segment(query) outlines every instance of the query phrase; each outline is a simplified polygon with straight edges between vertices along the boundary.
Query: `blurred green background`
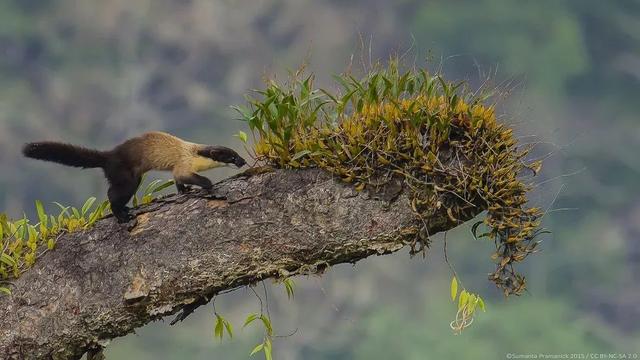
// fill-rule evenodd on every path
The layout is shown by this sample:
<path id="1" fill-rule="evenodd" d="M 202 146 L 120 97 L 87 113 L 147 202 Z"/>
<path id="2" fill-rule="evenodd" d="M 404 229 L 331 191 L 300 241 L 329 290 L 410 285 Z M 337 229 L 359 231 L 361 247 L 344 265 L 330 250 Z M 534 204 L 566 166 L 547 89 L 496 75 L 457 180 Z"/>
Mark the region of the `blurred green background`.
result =
<path id="1" fill-rule="evenodd" d="M 307 59 L 321 86 L 331 86 L 331 74 L 342 72 L 351 61 L 355 66 L 409 51 L 406 64 L 442 68 L 448 79 L 464 79 L 477 86 L 487 78 L 510 92 L 502 102 L 502 120 L 515 126 L 522 142 L 538 142 L 537 155 L 550 154 L 531 201 L 551 210 L 544 223 L 554 233 L 543 240 L 542 250 L 522 266 L 529 279 L 529 294 L 505 300 L 485 277 L 493 269 L 488 257 L 493 245 L 472 239 L 468 224 L 448 233 L 449 256 L 466 287 L 487 299 L 487 308 L 461 336 L 454 336 L 448 326 L 456 312 L 447 295 L 451 272 L 443 261 L 442 236 L 436 236 L 425 260 L 405 253 L 367 259 L 354 266 L 337 266 L 321 277 L 297 277 L 296 298 L 289 302 L 281 285 L 257 286 L 257 292 L 268 291 L 271 314 L 277 333 L 287 336 L 274 340 L 276 359 L 502 359 L 509 353 L 640 353 L 640 187 L 638 183 L 640 168 L 640 0 L 547 0 L 531 1 L 497 0 L 384 1 L 288 0 L 235 1 L 229 0 L 121 0 L 99 1 L 63 0 L 0 0 L 0 208 L 14 217 L 32 213 L 34 199 L 79 204 L 90 195 L 105 196 L 105 183 L 99 171 L 83 171 L 24 159 L 19 155 L 22 142 L 45 139 L 60 140 L 105 148 L 146 130 L 164 130 L 196 142 L 222 144 L 241 149 L 242 145 L 232 134 L 245 127 L 228 106 L 243 103 L 243 94 L 261 85 L 265 76 L 281 76 Z M 175 327 L 159 321 L 111 343 L 106 352 L 109 359 L 244 359 L 260 338 L 260 329 L 238 331 L 247 313 L 259 310 L 259 303 L 250 290 L 243 289 L 217 298 L 216 309 L 235 324 L 237 336 L 221 343 L 213 339 L 214 311 L 208 305 Z M 207 175 L 219 179 L 232 172 L 214 171 Z"/>

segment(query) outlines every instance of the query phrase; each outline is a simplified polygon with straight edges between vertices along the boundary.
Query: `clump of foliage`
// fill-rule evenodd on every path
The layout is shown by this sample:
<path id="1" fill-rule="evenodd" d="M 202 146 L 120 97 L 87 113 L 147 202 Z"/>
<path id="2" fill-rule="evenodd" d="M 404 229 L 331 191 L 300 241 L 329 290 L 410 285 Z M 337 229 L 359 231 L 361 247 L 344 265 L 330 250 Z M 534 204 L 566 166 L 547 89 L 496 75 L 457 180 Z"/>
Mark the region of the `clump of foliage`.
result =
<path id="1" fill-rule="evenodd" d="M 96 200 L 95 196 L 91 197 L 79 209 L 54 203 L 61 209 L 57 216 L 47 214 L 42 203 L 37 200 L 35 204 L 39 222 L 32 224 L 26 216 L 16 221 L 10 221 L 5 214 L 0 214 L 0 281 L 6 282 L 10 278 L 16 278 L 34 264 L 37 258 L 55 247 L 56 242 L 61 234 L 77 231 L 91 226 L 104 215 L 108 207 L 108 201 L 103 202 L 91 210 Z M 5 293 L 10 293 L 9 288 L 2 286 L 0 290 Z"/>
<path id="2" fill-rule="evenodd" d="M 38 222 L 34 224 L 25 216 L 21 219 L 14 221 L 9 220 L 5 214 L 0 213 L 0 292 L 10 295 L 10 289 L 6 286 L 11 278 L 16 278 L 34 264 L 36 260 L 48 251 L 53 249 L 61 235 L 89 228 L 106 215 L 110 209 L 109 202 L 105 200 L 94 207 L 96 197 L 90 197 L 80 209 L 70 206 L 64 206 L 57 202 L 53 203 L 61 210 L 56 216 L 47 213 L 41 201 L 36 201 L 35 204 Z M 136 194 L 133 201 L 134 206 L 151 202 L 155 194 L 173 184 L 173 181 L 154 180 L 144 188 L 140 197 Z"/>
<path id="3" fill-rule="evenodd" d="M 454 301 L 458 298 L 457 310 L 455 318 L 450 324 L 451 327 L 455 334 L 459 334 L 473 323 L 474 316 L 477 308 L 481 309 L 482 311 L 486 311 L 484 301 L 480 295 L 472 293 L 463 288 L 458 297 L 458 282 L 457 277 L 453 276 L 450 289 L 451 293 L 451 300 Z"/>
<path id="4" fill-rule="evenodd" d="M 522 179 L 525 175 L 538 173 L 540 162 L 528 163 L 525 158 L 530 149 L 519 147 L 511 129 L 496 121 L 494 106 L 487 103 L 488 97 L 468 90 L 464 84 L 447 82 L 441 76 L 422 70 L 405 70 L 393 59 L 386 67 L 378 66 L 360 79 L 346 73 L 335 77 L 341 88 L 336 92 L 313 88 L 314 77 L 298 70 L 285 84 L 270 80 L 265 90 L 256 91 L 256 96 L 248 99 L 249 107 L 235 107 L 248 124 L 254 139 L 253 156 L 260 162 L 283 168 L 321 168 L 334 174 L 345 182 L 353 184 L 358 191 L 376 192 L 393 182 L 399 182 L 410 192 L 411 206 L 417 217 L 415 233 L 420 252 L 428 242 L 427 229 L 441 229 L 467 221 L 482 209 L 487 211 L 483 222 L 489 230 L 478 237 L 486 237 L 495 243 L 496 251 L 493 256 L 497 268 L 489 277 L 506 294 L 521 294 L 525 287 L 525 277 L 515 271 L 514 266 L 534 251 L 538 243 L 535 238 L 540 232 L 541 209 L 527 207 L 527 192 L 531 187 Z M 429 224 L 429 219 L 444 219 L 445 223 Z M 472 227 L 475 236 L 481 222 Z"/>

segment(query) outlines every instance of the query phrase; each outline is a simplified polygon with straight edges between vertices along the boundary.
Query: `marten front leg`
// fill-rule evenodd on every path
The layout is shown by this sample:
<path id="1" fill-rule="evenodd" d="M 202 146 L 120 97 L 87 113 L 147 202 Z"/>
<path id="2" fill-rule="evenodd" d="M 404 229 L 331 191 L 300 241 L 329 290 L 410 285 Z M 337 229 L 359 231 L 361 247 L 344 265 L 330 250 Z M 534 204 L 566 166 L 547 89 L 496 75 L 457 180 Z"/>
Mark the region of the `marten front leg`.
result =
<path id="1" fill-rule="evenodd" d="M 206 177 L 199 175 L 195 173 L 189 173 L 191 174 L 177 176 L 175 179 L 177 189 L 179 193 L 184 193 L 188 187 L 184 186 L 188 184 L 191 185 L 196 185 L 208 191 L 212 189 L 212 182 Z"/>
<path id="2" fill-rule="evenodd" d="M 178 182 L 178 181 L 176 178 L 174 181 L 178 192 L 179 194 L 183 194 L 187 192 L 188 188 L 185 184 Z"/>

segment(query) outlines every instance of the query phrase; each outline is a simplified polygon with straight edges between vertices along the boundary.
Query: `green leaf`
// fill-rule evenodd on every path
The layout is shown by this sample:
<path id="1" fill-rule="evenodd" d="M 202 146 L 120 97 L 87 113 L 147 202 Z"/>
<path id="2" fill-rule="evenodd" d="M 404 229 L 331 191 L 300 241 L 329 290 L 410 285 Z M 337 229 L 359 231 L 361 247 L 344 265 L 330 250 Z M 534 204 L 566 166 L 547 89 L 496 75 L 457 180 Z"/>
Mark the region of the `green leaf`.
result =
<path id="1" fill-rule="evenodd" d="M 28 236 L 28 242 L 33 243 L 35 244 L 38 237 L 38 234 L 34 226 L 30 225 L 27 226 Z"/>
<path id="2" fill-rule="evenodd" d="M 441 76 L 437 76 L 437 80 L 438 80 L 441 86 L 445 96 L 448 97 L 450 96 L 450 92 L 451 88 Z"/>
<path id="3" fill-rule="evenodd" d="M 87 227 L 92 226 L 97 220 L 101 218 L 106 207 L 108 203 L 107 201 L 104 201 L 90 214 L 89 219 L 87 223 Z"/>
<path id="4" fill-rule="evenodd" d="M 22 220 L 19 220 L 14 223 L 17 228 L 15 232 L 16 234 L 16 239 L 23 240 L 25 239 L 25 235 L 27 234 L 26 225 L 25 227 L 26 221 L 23 220 L 25 219 L 20 219 Z"/>
<path id="5" fill-rule="evenodd" d="M 475 310 L 475 307 L 477 303 L 477 297 L 475 294 L 471 293 L 470 293 L 468 301 L 468 309 L 469 313 L 473 314 Z"/>
<path id="6" fill-rule="evenodd" d="M 287 278 L 283 281 L 285 288 L 286 292 L 288 297 L 288 299 L 292 299 L 294 296 L 294 285 L 295 285 L 292 279 L 291 278 Z"/>
<path id="7" fill-rule="evenodd" d="M 48 221 L 48 217 L 44 209 L 42 202 L 38 200 L 35 201 L 35 202 L 37 214 L 41 224 L 43 224 L 46 228 Z"/>
<path id="8" fill-rule="evenodd" d="M 469 298 L 469 293 L 465 290 L 463 290 L 460 294 L 459 298 L 458 309 L 461 309 L 467 302 Z"/>
<path id="9" fill-rule="evenodd" d="M 162 180 L 157 179 L 149 183 L 143 192 L 143 204 L 144 202 L 144 197 L 147 196 L 147 197 L 151 195 L 153 193 L 153 189 L 159 184 L 162 183 Z"/>
<path id="10" fill-rule="evenodd" d="M 319 89 L 319 91 L 323 93 L 325 96 L 329 97 L 332 101 L 332 102 L 337 104 L 339 101 L 336 97 L 324 89 Z"/>
<path id="11" fill-rule="evenodd" d="M 260 315 L 260 319 L 261 319 L 266 329 L 267 334 L 270 336 L 273 334 L 273 330 L 269 317 L 263 314 L 264 315 Z"/>
<path id="12" fill-rule="evenodd" d="M 475 240 L 478 240 L 477 231 L 478 227 L 484 222 L 482 220 L 473 224 L 471 228 L 471 232 Z"/>
<path id="13" fill-rule="evenodd" d="M 260 317 L 261 316 L 256 313 L 251 313 L 253 314 L 248 315 L 243 325 L 243 328 L 250 324 L 250 323 L 254 321 Z"/>
<path id="14" fill-rule="evenodd" d="M 147 176 L 146 172 L 145 174 L 143 174 L 139 182 L 135 192 L 138 193 L 142 185 L 143 184 L 145 183 Z"/>
<path id="15" fill-rule="evenodd" d="M 220 316 L 216 314 L 216 322 L 214 330 L 214 337 L 216 337 L 222 340 L 223 334 L 223 318 Z"/>
<path id="16" fill-rule="evenodd" d="M 227 320 L 223 320 L 223 323 L 228 333 L 230 338 L 233 338 L 233 328 L 232 324 L 228 321 Z"/>
<path id="17" fill-rule="evenodd" d="M 458 287 L 458 283 L 456 278 L 455 276 L 452 278 L 450 290 L 451 292 L 451 300 L 454 301 L 457 295 Z"/>
<path id="18" fill-rule="evenodd" d="M 11 295 L 11 290 L 8 288 L 4 287 L 0 287 L 0 292 L 5 293 L 7 295 Z"/>
<path id="19" fill-rule="evenodd" d="M 533 236 L 530 237 L 530 240 L 532 240 L 536 238 L 537 236 L 545 234 L 551 234 L 552 232 L 548 230 L 540 229 L 538 230 L 536 230 Z"/>
<path id="20" fill-rule="evenodd" d="M 3 252 L 0 256 L 0 261 L 10 266 L 14 266 L 16 263 L 14 259 L 10 256 L 4 253 Z"/>
<path id="21" fill-rule="evenodd" d="M 482 298 L 478 296 L 478 305 L 483 312 L 486 312 L 485 305 L 485 304 Z"/>
<path id="22" fill-rule="evenodd" d="M 252 116 L 252 115 L 249 109 L 244 106 L 231 106 L 231 108 L 238 112 L 242 117 L 243 118 L 239 120 L 242 120 L 246 121 L 249 120 Z"/>
<path id="23" fill-rule="evenodd" d="M 94 197 L 90 197 L 83 205 L 81 209 L 81 214 L 83 218 L 87 213 L 96 200 L 96 198 Z"/>
<path id="24" fill-rule="evenodd" d="M 23 215 L 23 218 L 16 221 L 15 222 L 14 224 L 18 227 L 22 227 L 26 224 L 28 223 L 28 218 L 27 220 L 26 215 Z"/>
<path id="25" fill-rule="evenodd" d="M 297 160 L 302 157 L 311 153 L 311 151 L 309 150 L 304 150 L 297 152 L 291 159 L 292 161 Z"/>
<path id="26" fill-rule="evenodd" d="M 52 202 L 56 205 L 61 209 L 61 213 L 59 214 L 66 214 L 68 217 L 68 212 L 69 206 L 64 206 L 61 204 L 57 202 Z"/>
<path id="27" fill-rule="evenodd" d="M 258 352 L 262 351 L 265 345 L 264 343 L 261 343 L 256 346 L 255 346 L 253 350 L 251 351 L 250 356 L 252 356 Z"/>
<path id="28" fill-rule="evenodd" d="M 238 133 L 233 136 L 235 136 L 239 138 L 242 142 L 246 144 L 248 140 L 247 134 L 246 133 L 242 131 L 238 131 Z"/>
<path id="29" fill-rule="evenodd" d="M 152 193 L 156 193 L 161 191 L 175 184 L 175 181 L 173 180 L 169 180 L 161 184 L 153 189 Z"/>
<path id="30" fill-rule="evenodd" d="M 271 339 L 269 338 L 267 338 L 264 343 L 264 347 L 265 359 L 268 360 L 272 360 L 272 346 Z"/>

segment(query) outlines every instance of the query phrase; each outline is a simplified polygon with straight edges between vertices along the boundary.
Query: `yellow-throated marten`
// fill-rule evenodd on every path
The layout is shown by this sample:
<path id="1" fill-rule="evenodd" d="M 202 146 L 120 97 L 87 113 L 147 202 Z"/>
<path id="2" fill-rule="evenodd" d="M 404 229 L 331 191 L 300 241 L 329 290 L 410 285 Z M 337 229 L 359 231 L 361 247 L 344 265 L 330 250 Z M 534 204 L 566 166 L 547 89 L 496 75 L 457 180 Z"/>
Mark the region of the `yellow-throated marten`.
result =
<path id="1" fill-rule="evenodd" d="M 109 151 L 99 151 L 69 144 L 54 142 L 43 142 L 27 143 L 23 148 L 23 154 L 28 157 L 83 168 L 102 168 L 109 183 L 108 196 L 113 214 L 121 222 L 128 222 L 131 218 L 126 205 L 134 194 L 144 173 L 151 170 L 163 170 L 172 171 L 178 192 L 183 193 L 187 184 L 197 185 L 208 190 L 213 186 L 208 178 L 197 174 L 197 172 L 231 164 L 241 168 L 247 162 L 234 151 L 226 147 L 205 145 L 188 142 L 169 134 L 161 132 L 150 132 L 128 140 Z"/>

